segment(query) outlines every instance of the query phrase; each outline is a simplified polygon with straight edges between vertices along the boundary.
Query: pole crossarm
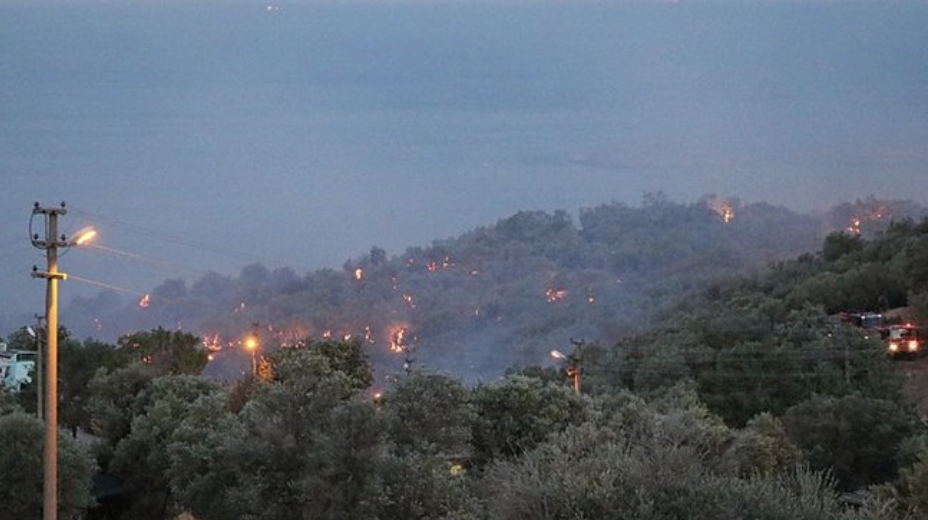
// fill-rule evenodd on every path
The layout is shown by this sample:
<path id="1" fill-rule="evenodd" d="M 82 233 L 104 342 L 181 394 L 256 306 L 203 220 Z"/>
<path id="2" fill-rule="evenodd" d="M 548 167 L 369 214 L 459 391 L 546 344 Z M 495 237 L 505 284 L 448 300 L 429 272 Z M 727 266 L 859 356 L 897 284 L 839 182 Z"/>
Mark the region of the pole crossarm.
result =
<path id="1" fill-rule="evenodd" d="M 68 276 L 66 273 L 60 272 L 55 273 L 43 272 L 39 272 L 38 271 L 31 273 L 31 278 L 39 278 L 48 280 L 52 279 L 61 280 L 67 280 Z"/>

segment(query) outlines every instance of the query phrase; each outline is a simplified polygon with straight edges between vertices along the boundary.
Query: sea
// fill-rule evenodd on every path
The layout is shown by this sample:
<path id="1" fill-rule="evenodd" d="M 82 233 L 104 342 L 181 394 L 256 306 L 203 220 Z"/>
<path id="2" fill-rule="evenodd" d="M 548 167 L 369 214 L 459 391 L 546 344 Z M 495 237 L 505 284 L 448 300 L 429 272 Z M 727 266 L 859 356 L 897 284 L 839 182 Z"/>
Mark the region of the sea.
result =
<path id="1" fill-rule="evenodd" d="M 102 229 L 100 249 L 69 253 L 68 267 L 89 283 L 66 286 L 73 295 L 108 289 L 132 298 L 168 277 L 193 280 L 210 270 L 233 274 L 250 262 L 298 270 L 337 267 L 377 245 L 392 254 L 485 225 L 522 210 L 578 210 L 614 201 L 637 205 L 646 193 L 663 192 L 674 200 L 693 201 L 709 193 L 750 202 L 765 201 L 807 212 L 869 196 L 928 201 L 928 3 L 921 1 L 804 0 L 554 1 L 410 0 L 300 1 L 0 1 L 0 294 L 0 313 L 38 311 L 43 293 L 27 272 L 42 257 L 26 240 L 32 204 L 68 202 L 65 230 L 92 223 Z"/>

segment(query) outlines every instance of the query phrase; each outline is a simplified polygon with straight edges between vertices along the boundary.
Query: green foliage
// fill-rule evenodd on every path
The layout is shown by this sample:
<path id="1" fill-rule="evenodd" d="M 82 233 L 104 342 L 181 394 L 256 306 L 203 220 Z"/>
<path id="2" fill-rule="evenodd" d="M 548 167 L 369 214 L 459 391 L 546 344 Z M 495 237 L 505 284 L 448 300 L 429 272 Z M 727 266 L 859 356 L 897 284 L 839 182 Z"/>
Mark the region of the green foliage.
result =
<path id="1" fill-rule="evenodd" d="M 520 376 L 509 376 L 495 383 L 478 387 L 473 398 L 477 413 L 473 436 L 474 458 L 478 463 L 515 457 L 543 442 L 548 436 L 563 430 L 572 424 L 583 422 L 586 418 L 588 403 L 564 387 L 546 384 L 538 380 Z"/>
<path id="2" fill-rule="evenodd" d="M 460 381 L 445 375 L 414 372 L 400 380 L 396 387 L 383 398 L 382 413 L 388 434 L 399 454 L 414 453 L 434 454 L 449 457 L 465 457 L 470 450 L 472 424 L 476 416 L 471 400 L 471 392 Z"/>
<path id="3" fill-rule="evenodd" d="M 90 415 L 87 409 L 87 405 L 91 398 L 90 389 L 91 382 L 99 370 L 104 369 L 114 370 L 126 365 L 125 361 L 118 353 L 114 346 L 93 340 L 87 340 L 83 342 L 69 341 L 61 343 L 59 351 L 59 419 L 61 424 L 71 429 L 74 436 L 79 428 L 87 431 L 91 430 Z"/>
<path id="4" fill-rule="evenodd" d="M 917 433 L 916 419 L 913 413 L 895 402 L 854 395 L 839 398 L 816 396 L 789 409 L 782 419 L 790 440 L 802 449 L 813 468 L 831 471 L 844 489 L 854 490 L 872 484 L 884 482 L 895 477 L 898 471 L 896 454 L 905 439 Z"/>
<path id="5" fill-rule="evenodd" d="M 110 371 L 105 369 L 99 372 L 89 384 L 91 397 L 87 407 L 90 417 L 91 432 L 102 439 L 107 446 L 114 447 L 119 441 L 130 433 L 131 421 L 137 410 L 135 409 L 137 397 L 152 381 L 155 375 L 150 367 L 140 364 L 133 364 L 123 368 Z"/>
<path id="6" fill-rule="evenodd" d="M 659 405 L 646 405 L 627 398 L 620 414 L 609 413 L 613 419 L 621 418 L 622 427 L 597 426 L 589 423 L 567 429 L 515 460 L 501 461 L 491 466 L 481 486 L 489 517 L 500 520 L 529 518 L 550 519 L 582 519 L 605 518 L 621 520 L 659 519 L 664 520 L 712 519 L 723 520 L 760 519 L 764 520 L 875 519 L 889 520 L 897 518 L 889 508 L 875 504 L 856 512 L 846 510 L 840 503 L 832 481 L 822 473 L 791 466 L 787 458 L 774 457 L 776 470 L 768 473 L 752 472 L 742 475 L 729 473 L 731 452 L 724 449 L 730 442 L 730 433 L 714 418 L 692 401 L 692 392 L 683 389 Z M 769 417 L 753 423 L 754 434 L 771 440 L 782 435 Z"/>
<path id="7" fill-rule="evenodd" d="M 451 519 L 480 518 L 478 506 L 473 499 L 467 487 L 467 479 L 465 475 L 452 473 L 452 462 L 438 456 L 420 453 L 410 453 L 403 456 L 389 455 L 382 462 L 378 515 L 379 520 L 405 520 L 413 518 L 426 519 Z"/>
<path id="8" fill-rule="evenodd" d="M 42 517 L 43 497 L 43 448 L 44 428 L 43 423 L 31 416 L 16 412 L 0 416 L 0 505 L 0 517 L 14 519 L 37 519 Z M 83 448 L 67 437 L 58 436 L 58 515 L 62 518 L 76 518 L 95 502 L 90 493 L 93 473 L 95 468 L 93 460 Z"/>
<path id="9" fill-rule="evenodd" d="M 317 350 L 329 363 L 331 368 L 345 373 L 354 382 L 354 386 L 359 390 L 368 388 L 373 380 L 373 374 L 363 349 L 363 345 L 360 338 L 346 341 L 329 340 L 311 343 L 310 348 Z"/>
<path id="10" fill-rule="evenodd" d="M 843 231 L 829 234 L 825 239 L 822 248 L 822 258 L 827 262 L 833 262 L 846 255 L 854 252 L 859 251 L 863 248 L 863 241 L 860 235 L 854 235 Z"/>
<path id="11" fill-rule="evenodd" d="M 744 429 L 736 432 L 734 440 L 725 453 L 726 463 L 731 465 L 731 470 L 736 475 L 743 477 L 755 475 L 770 475 L 784 473 L 796 467 L 802 460 L 802 453 L 789 439 L 781 421 L 767 412 L 750 419 Z"/>
<path id="12" fill-rule="evenodd" d="M 918 517 L 925 517 L 928 513 L 928 448 L 924 448 L 919 455 L 918 459 L 911 465 L 901 471 L 901 477 L 899 480 L 899 487 L 901 492 L 902 502 L 907 510 L 914 515 Z"/>
<path id="13" fill-rule="evenodd" d="M 194 335 L 184 331 L 169 331 L 160 327 L 148 332 L 139 332 L 120 337 L 118 344 L 121 354 L 134 361 L 139 361 L 152 367 L 157 374 L 186 374 L 195 375 L 200 373 L 206 365 L 208 355 L 205 349 L 199 348 L 199 339 Z"/>
<path id="14" fill-rule="evenodd" d="M 106 469 L 108 473 L 118 478 L 130 504 L 125 514 L 133 518 L 157 520 L 163 519 L 171 509 L 172 504 L 168 473 L 171 461 L 169 449 L 176 428 L 192 410 L 197 401 L 219 393 L 219 389 L 215 384 L 189 376 L 164 376 L 154 379 L 151 384 L 139 393 L 131 409 L 135 411 L 135 416 L 131 418 L 130 432 L 116 444 L 112 459 Z"/>
<path id="15" fill-rule="evenodd" d="M 189 405 L 165 441 L 168 465 L 164 475 L 169 482 L 170 492 L 176 504 L 183 504 L 182 508 L 193 512 L 198 519 L 236 518 L 235 497 L 229 495 L 230 484 L 236 478 L 230 458 L 232 454 L 229 449 L 234 440 L 243 437 L 241 425 L 228 409 L 225 395 L 211 392 L 198 398 Z"/>

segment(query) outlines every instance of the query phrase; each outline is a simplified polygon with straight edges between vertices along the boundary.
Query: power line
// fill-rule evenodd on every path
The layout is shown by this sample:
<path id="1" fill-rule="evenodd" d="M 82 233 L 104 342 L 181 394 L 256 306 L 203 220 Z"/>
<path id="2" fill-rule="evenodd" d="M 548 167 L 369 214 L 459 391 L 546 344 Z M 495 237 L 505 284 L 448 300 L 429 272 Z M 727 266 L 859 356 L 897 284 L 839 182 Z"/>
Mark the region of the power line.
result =
<path id="1" fill-rule="evenodd" d="M 71 274 L 69 274 L 67 279 L 106 289 L 116 292 L 133 295 L 140 296 L 144 295 L 145 293 L 122 287 L 115 285 L 86 278 Z"/>
<path id="2" fill-rule="evenodd" d="M 79 209 L 75 210 L 71 209 L 76 213 L 98 220 L 103 221 L 152 238 L 184 246 L 203 251 L 207 251 L 224 256 L 235 259 L 253 262 L 265 262 L 266 260 L 258 256 L 240 251 L 230 248 L 207 243 L 166 233 L 95 213 L 84 211 Z"/>

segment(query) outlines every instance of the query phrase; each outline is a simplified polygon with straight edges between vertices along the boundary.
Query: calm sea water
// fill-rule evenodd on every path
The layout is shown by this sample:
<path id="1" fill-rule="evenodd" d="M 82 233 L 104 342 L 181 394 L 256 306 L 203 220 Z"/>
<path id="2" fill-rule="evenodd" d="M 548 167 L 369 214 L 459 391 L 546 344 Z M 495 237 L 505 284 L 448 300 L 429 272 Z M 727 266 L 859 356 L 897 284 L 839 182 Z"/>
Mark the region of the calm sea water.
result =
<path id="1" fill-rule="evenodd" d="M 0 245 L 0 283 L 7 294 L 38 294 L 35 284 L 17 274 L 37 260 L 22 238 L 30 203 L 66 200 L 78 209 L 67 217 L 72 226 L 90 220 L 107 227 L 107 246 L 155 261 L 140 264 L 123 255 L 86 258 L 76 253 L 69 262 L 88 276 L 135 290 L 169 277 L 195 277 L 210 267 L 235 273 L 250 255 L 272 266 L 289 265 L 300 270 L 338 264 L 377 243 L 391 253 L 466 230 L 523 209 L 576 209 L 614 200 L 637 202 L 645 191 L 663 191 L 685 201 L 710 192 L 810 209 L 871 194 L 928 202 L 928 4 L 921 2 L 681 2 L 675 3 L 381 3 L 320 4 L 243 2 L 187 5 L 69 3 L 64 5 L 0 4 Z M 178 238 L 222 246 L 248 255 L 179 246 Z M 144 234 L 119 222 L 145 226 Z"/>

